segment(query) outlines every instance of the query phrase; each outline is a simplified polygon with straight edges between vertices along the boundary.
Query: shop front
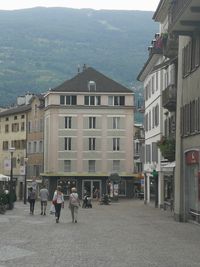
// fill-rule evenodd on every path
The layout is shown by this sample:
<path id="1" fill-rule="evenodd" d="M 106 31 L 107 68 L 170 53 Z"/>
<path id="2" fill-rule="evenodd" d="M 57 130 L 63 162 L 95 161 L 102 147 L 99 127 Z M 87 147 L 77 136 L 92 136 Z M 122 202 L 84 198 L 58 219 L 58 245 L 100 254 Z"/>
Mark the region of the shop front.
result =
<path id="1" fill-rule="evenodd" d="M 86 175 L 79 176 L 75 175 L 68 176 L 60 175 L 55 175 L 41 174 L 42 178 L 46 185 L 49 190 L 50 195 L 50 199 L 52 198 L 57 186 L 61 186 L 61 189 L 66 199 L 68 198 L 72 187 L 76 187 L 81 199 L 86 194 L 92 198 L 92 199 L 96 198 L 96 193 L 98 190 L 98 194 L 101 198 L 103 194 L 107 194 L 111 196 L 122 197 L 133 197 L 134 191 L 134 185 L 133 180 L 134 182 L 133 176 L 123 177 L 119 177 L 119 179 L 110 179 L 110 176 L 102 176 L 98 175 L 94 176 Z"/>
<path id="2" fill-rule="evenodd" d="M 186 215 L 188 215 L 188 220 L 193 220 L 199 223 L 200 223 L 200 178 L 199 157 L 199 150 L 190 150 L 185 153 L 185 184 L 186 182 L 185 191 L 185 199 Z"/>

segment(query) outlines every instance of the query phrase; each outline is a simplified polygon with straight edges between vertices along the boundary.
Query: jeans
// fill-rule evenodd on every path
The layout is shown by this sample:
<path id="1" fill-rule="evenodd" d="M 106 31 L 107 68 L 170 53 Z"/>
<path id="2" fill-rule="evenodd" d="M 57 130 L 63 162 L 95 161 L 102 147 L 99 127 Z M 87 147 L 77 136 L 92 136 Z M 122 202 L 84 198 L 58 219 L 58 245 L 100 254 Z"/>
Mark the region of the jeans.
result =
<path id="1" fill-rule="evenodd" d="M 55 206 L 55 212 L 56 210 L 55 215 L 55 216 L 59 221 L 61 209 L 61 203 L 57 203 Z"/>

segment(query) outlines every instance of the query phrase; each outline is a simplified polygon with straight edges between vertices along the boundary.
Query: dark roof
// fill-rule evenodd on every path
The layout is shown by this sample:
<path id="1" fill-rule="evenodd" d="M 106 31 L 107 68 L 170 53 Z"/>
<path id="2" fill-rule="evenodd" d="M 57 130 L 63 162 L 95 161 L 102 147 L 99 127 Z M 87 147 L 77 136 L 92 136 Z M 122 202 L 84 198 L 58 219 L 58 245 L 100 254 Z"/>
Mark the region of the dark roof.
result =
<path id="1" fill-rule="evenodd" d="M 84 70 L 71 79 L 66 81 L 57 87 L 56 86 L 53 90 L 52 88 L 51 91 L 62 92 L 87 92 L 89 91 L 88 86 L 88 82 L 93 80 L 96 84 L 96 91 L 94 92 L 103 93 L 132 93 L 132 90 L 131 90 L 111 79 L 107 77 L 101 73 L 90 67 L 89 67 Z"/>
<path id="2" fill-rule="evenodd" d="M 7 116 L 9 115 L 22 113 L 30 110 L 31 108 L 31 106 L 29 105 L 24 105 L 22 106 L 21 106 L 10 108 L 4 111 L 0 112 L 0 117 Z"/>

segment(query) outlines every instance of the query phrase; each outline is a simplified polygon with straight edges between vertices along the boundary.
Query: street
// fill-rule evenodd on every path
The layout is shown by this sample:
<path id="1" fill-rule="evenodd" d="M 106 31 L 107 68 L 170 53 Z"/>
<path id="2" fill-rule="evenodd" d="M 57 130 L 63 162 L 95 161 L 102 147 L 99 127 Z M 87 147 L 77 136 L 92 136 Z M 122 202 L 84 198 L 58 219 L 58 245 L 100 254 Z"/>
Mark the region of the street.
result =
<path id="1" fill-rule="evenodd" d="M 78 220 L 77 224 L 72 223 L 67 201 L 65 203 L 65 207 L 61 212 L 61 216 L 60 223 L 56 224 L 54 216 L 48 213 L 47 216 L 40 216 L 40 202 L 36 202 L 35 215 L 29 215 L 29 204 L 25 205 L 21 202 L 16 202 L 14 210 L 7 211 L 5 215 L 0 215 L 0 267 L 34 267 L 38 266 L 47 267 L 55 266 L 60 267 L 195 267 L 200 266 L 200 226 L 190 223 L 179 223 L 174 221 L 170 211 L 165 211 L 144 205 L 142 200 L 119 200 L 119 202 L 106 206 L 93 202 L 93 209 L 79 209 Z M 50 201 L 48 204 L 48 211 L 50 207 Z"/>

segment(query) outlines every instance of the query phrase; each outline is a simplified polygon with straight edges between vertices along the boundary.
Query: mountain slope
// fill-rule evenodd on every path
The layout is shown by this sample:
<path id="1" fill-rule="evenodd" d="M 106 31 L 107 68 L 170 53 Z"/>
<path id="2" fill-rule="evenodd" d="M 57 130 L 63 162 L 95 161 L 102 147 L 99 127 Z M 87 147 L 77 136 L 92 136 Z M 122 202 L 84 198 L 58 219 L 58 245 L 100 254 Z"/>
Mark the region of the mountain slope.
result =
<path id="1" fill-rule="evenodd" d="M 9 104 L 15 101 L 15 97 L 28 91 L 41 92 L 58 85 L 65 80 L 69 79 L 77 73 L 77 66 L 85 63 L 128 87 L 132 86 L 135 83 L 136 77 L 143 65 L 147 57 L 147 47 L 155 32 L 157 32 L 157 25 L 151 20 L 153 12 L 135 11 L 108 11 L 104 10 L 98 11 L 87 9 L 49 8 L 35 8 L 31 9 L 10 11 L 0 11 L 0 105 L 4 105 Z"/>

